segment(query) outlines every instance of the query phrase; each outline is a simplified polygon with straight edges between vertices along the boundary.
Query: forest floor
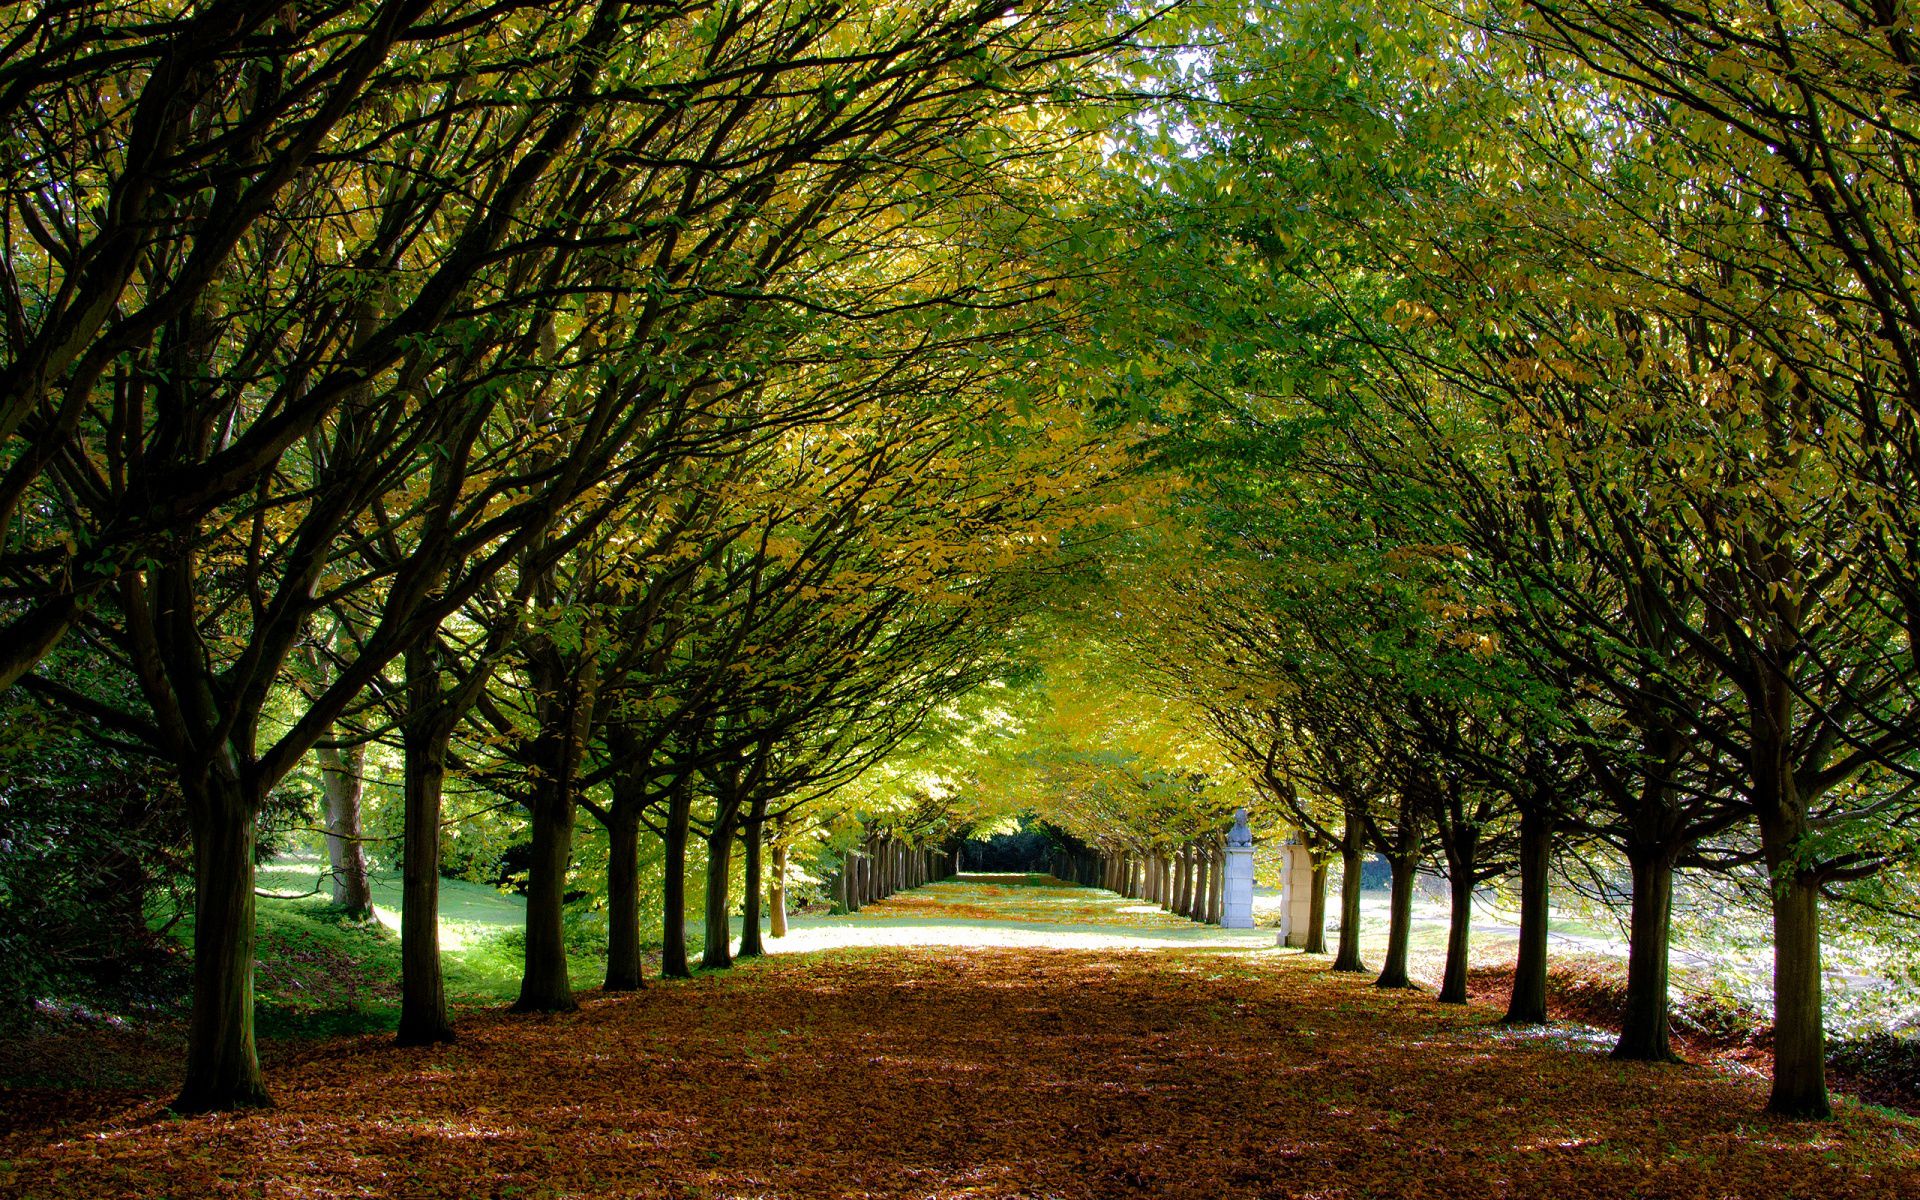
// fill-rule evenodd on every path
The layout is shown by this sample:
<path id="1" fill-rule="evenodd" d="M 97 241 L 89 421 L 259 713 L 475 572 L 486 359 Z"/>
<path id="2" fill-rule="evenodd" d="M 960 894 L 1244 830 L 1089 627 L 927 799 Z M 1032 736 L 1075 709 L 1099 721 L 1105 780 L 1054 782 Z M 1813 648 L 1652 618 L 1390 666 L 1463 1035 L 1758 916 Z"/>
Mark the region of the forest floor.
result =
<path id="1" fill-rule="evenodd" d="M 1920 1124 L 1848 1101 L 1830 1124 L 1763 1117 L 1764 1079 L 1715 1067 L 1613 1064 L 1591 1030 L 1506 1031 L 1491 1007 L 1439 1008 L 1425 992 L 1381 992 L 1260 936 L 1205 931 L 1107 895 L 1002 880 L 921 888 L 849 917 L 807 922 L 785 941 L 794 951 L 629 995 L 586 994 L 580 1012 L 548 1018 L 466 1011 L 454 1046 L 401 1050 L 377 1034 L 327 1039 L 275 1064 L 274 1110 L 185 1120 L 165 1115 L 162 1095 L 131 1099 L 113 1111 L 0 1137 L 0 1196 L 76 1200 L 96 1196 L 187 1197 L 1174 1197 L 1920 1197 Z M 1055 944 L 1091 920 L 1112 945 Z M 956 943 L 967 925 L 995 932 L 1003 944 Z"/>

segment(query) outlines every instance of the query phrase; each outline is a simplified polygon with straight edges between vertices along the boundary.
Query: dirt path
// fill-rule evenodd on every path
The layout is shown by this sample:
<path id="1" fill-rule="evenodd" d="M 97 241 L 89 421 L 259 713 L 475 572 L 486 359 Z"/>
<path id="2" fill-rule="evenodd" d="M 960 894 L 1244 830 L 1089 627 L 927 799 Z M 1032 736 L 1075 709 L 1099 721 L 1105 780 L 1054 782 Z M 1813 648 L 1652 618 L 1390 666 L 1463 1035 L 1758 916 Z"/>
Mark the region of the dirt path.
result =
<path id="1" fill-rule="evenodd" d="M 1616 1065 L 1573 1038 L 1503 1035 L 1486 1009 L 1439 1010 L 1426 995 L 1379 992 L 1294 954 L 1269 950 L 883 946 L 776 955 L 734 971 L 620 997 L 590 996 L 580 1013 L 555 1018 L 470 1015 L 455 1046 L 404 1051 L 374 1037 L 337 1042 L 274 1075 L 275 1111 L 179 1122 L 150 1102 L 57 1135 L 0 1141 L 0 1195 L 73 1199 L 95 1196 L 432 1197 L 1504 1197 L 1867 1197 L 1920 1195 L 1916 1128 L 1852 1107 L 1830 1126 L 1763 1119 L 1761 1085 L 1702 1068 Z M 1046 926 L 1047 907 L 1085 898 L 951 893 L 943 903 L 1005 908 L 997 922 Z M 868 911 L 866 922 L 987 920 Z"/>

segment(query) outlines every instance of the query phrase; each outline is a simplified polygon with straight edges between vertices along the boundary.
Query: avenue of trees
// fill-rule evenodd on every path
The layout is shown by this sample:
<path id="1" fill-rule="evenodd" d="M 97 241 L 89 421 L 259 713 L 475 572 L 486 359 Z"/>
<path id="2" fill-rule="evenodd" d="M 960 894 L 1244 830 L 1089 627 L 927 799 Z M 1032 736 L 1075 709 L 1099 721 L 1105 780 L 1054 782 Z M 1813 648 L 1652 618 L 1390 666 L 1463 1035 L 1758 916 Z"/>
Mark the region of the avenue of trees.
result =
<path id="1" fill-rule="evenodd" d="M 1774 950 L 1774 1111 L 1824 1116 L 1822 922 L 1896 922 L 1914 914 L 1920 802 L 1920 311 L 1909 282 L 1920 243 L 1920 78 L 1905 12 L 1863 0 L 1642 5 L 1606 0 L 1118 5 L 1079 0 L 536 5 L 509 0 L 73 1 L 0 15 L 0 230 L 0 668 L 8 944 L 96 975 L 115 967 L 43 952 L 89 936 L 79 917 L 13 918 L 48 863 L 90 863 L 74 912 L 158 939 L 141 899 L 170 886 L 190 895 L 193 966 L 183 1112 L 267 1103 L 252 1030 L 256 867 L 310 772 L 339 905 L 371 907 L 363 807 L 371 757 L 399 773 L 404 1043 L 453 1037 L 439 954 L 438 887 L 460 821 L 494 807 L 520 843 L 527 905 L 521 1011 L 572 1008 L 566 910 L 590 833 L 606 912 L 606 989 L 636 988 L 653 912 L 668 977 L 732 962 L 731 896 L 745 896 L 744 956 L 784 929 L 792 854 L 848 909 L 948 872 L 965 816 L 915 765 L 964 760 L 998 771 L 1061 833 L 1060 873 L 1217 920 L 1219 839 L 1241 794 L 1343 880 L 1335 970 L 1359 971 L 1359 863 L 1377 853 L 1392 867 L 1392 932 L 1379 984 L 1405 988 L 1415 873 L 1444 873 L 1455 911 L 1440 1001 L 1463 1002 L 1474 890 L 1512 880 L 1523 919 L 1509 1021 L 1544 1021 L 1550 890 L 1583 863 L 1629 916 L 1629 1000 L 1618 1057 L 1669 1060 L 1668 971 L 1676 873 L 1715 873 L 1767 908 Z M 982 751 L 1036 661 L 1063 661 L 1062 638 L 1135 690 L 1136 714 L 1081 696 L 1053 750 Z M 684 935 L 692 908 L 707 918 L 697 964 Z"/>
<path id="2" fill-rule="evenodd" d="M 1906 256 L 1915 248 L 1912 69 L 1905 20 L 1865 4 L 1642 6 L 1541 1 L 1439 14 L 1423 6 L 1271 10 L 1197 65 L 1188 137 L 1158 156 L 1183 238 L 1157 265 L 1211 355 L 1158 357 L 1180 382 L 1141 399 L 1167 427 L 1163 457 L 1200 483 L 1180 507 L 1200 560 L 1182 545 L 1145 554 L 1127 630 L 1167 691 L 1193 701 L 1317 856 L 1385 855 L 1394 872 L 1393 930 L 1380 984 L 1405 986 L 1406 913 L 1413 871 L 1430 861 L 1451 881 L 1456 919 L 1441 1000 L 1465 1000 L 1466 917 L 1476 882 L 1517 875 L 1524 931 L 1510 1020 L 1542 1020 L 1549 869 L 1557 856 L 1622 863 L 1632 945 L 1621 1058 L 1667 1060 L 1669 935 L 1676 871 L 1722 872 L 1749 885 L 1770 911 L 1773 934 L 1774 1111 L 1823 1116 L 1821 921 L 1911 912 L 1920 731 L 1915 590 L 1915 331 Z M 1211 257 L 1204 287 L 1190 278 L 1195 244 Z M 1348 942 L 1336 965 L 1361 967 Z"/>

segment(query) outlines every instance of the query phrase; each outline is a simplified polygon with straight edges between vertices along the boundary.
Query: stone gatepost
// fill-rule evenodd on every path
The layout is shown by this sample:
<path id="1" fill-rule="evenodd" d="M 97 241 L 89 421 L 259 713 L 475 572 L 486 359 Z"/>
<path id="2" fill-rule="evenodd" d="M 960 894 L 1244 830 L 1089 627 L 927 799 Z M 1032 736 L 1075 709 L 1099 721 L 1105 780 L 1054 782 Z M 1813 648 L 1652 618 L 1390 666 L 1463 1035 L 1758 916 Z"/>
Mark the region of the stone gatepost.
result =
<path id="1" fill-rule="evenodd" d="M 1310 922 L 1314 868 L 1312 858 L 1306 846 L 1296 841 L 1291 841 L 1281 847 L 1282 906 L 1280 932 L 1275 943 L 1279 946 L 1305 948 Z"/>
<path id="2" fill-rule="evenodd" d="M 1254 928 L 1252 909 L 1254 878 L 1253 847 L 1247 809 L 1236 809 L 1234 825 L 1226 837 L 1221 928 Z"/>

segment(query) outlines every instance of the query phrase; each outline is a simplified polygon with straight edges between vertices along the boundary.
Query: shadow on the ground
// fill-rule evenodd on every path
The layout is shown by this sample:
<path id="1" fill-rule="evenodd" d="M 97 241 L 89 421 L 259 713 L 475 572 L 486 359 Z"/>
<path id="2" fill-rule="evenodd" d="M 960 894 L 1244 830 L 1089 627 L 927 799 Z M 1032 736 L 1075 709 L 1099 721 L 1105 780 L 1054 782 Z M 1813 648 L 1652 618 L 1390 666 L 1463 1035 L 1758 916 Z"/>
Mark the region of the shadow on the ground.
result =
<path id="1" fill-rule="evenodd" d="M 43 1139 L 0 1141 L 0 1193 L 25 1196 L 170 1195 L 350 1196 L 1033 1197 L 1527 1196 L 1571 1200 L 1625 1196 L 1876 1197 L 1920 1194 L 1920 1163 L 1909 1128 L 1852 1108 L 1831 1126 L 1762 1119 L 1760 1085 L 1703 1069 L 1615 1064 L 1584 1044 L 1499 1037 L 1484 1009 L 1439 1009 L 1423 998 L 1383 993 L 1289 955 L 872 948 L 765 960 L 737 972 L 590 1002 L 568 1017 L 475 1016 L 454 1046 L 402 1051 L 382 1039 L 351 1039 L 281 1071 L 273 1081 L 280 1109 L 236 1118 L 164 1120 L 153 1103 Z"/>

